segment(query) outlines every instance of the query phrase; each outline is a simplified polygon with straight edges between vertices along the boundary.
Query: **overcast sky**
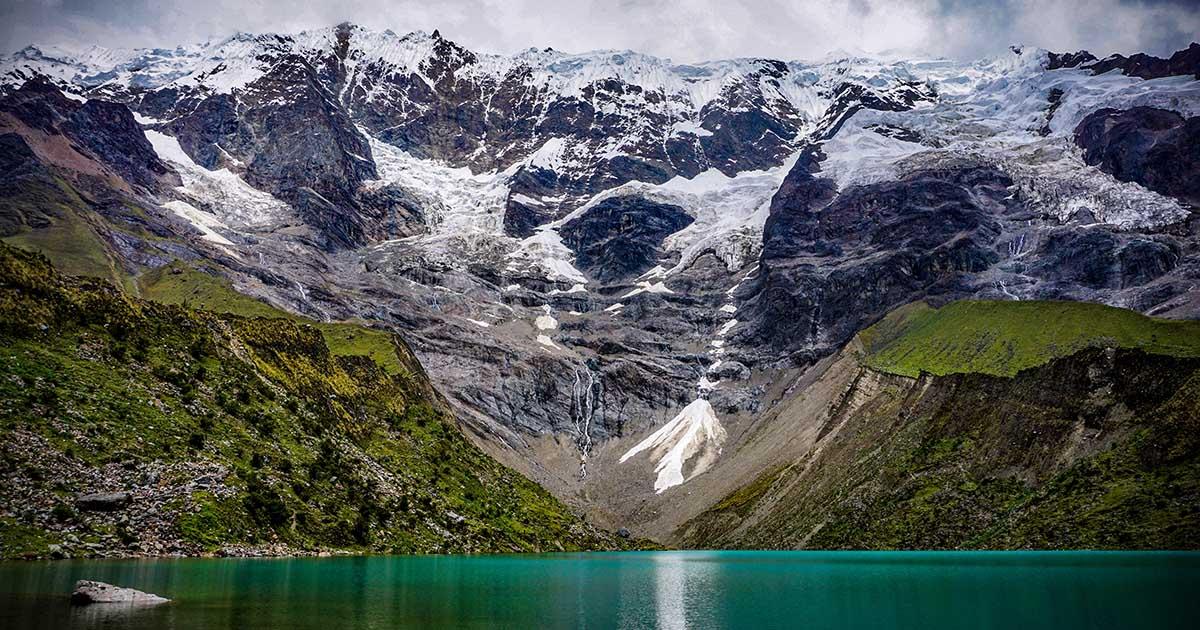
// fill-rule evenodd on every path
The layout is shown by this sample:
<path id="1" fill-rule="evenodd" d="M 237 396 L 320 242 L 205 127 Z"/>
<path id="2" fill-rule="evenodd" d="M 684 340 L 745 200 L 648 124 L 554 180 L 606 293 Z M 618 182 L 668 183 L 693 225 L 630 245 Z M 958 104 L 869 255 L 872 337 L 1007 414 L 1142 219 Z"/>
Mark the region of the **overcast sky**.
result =
<path id="1" fill-rule="evenodd" d="M 998 52 L 1011 44 L 1027 44 L 1061 51 L 1085 48 L 1102 57 L 1110 52 L 1167 54 L 1200 37 L 1200 0 L 547 0 L 344 0 L 313 2 L 273 0 L 0 0 L 0 50 L 10 52 L 31 43 L 91 43 L 129 47 L 173 45 L 223 37 L 237 31 L 286 33 L 349 21 L 376 29 L 440 31 L 445 36 L 477 51 L 506 53 L 533 46 L 576 52 L 603 48 L 634 49 L 683 62 L 740 56 L 764 56 L 785 59 L 815 59 L 832 50 L 876 52 L 892 51 L 970 58 Z"/>

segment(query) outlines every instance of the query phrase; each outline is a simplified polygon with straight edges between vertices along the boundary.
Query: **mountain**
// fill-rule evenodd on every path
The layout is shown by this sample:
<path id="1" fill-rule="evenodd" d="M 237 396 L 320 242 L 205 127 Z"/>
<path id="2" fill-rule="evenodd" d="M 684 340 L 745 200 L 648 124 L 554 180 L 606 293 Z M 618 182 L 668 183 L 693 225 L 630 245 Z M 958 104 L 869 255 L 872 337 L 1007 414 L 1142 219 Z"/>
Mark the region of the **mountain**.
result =
<path id="1" fill-rule="evenodd" d="M 359 322 L 402 335 L 477 447 L 536 481 L 598 525 L 672 542 L 735 544 L 726 531 L 702 536 L 684 528 L 740 488 L 813 446 L 781 437 L 785 450 L 753 458 L 747 434 L 808 426 L 795 404 L 855 338 L 897 309 L 921 301 L 937 309 L 961 300 L 1094 302 L 1175 320 L 1200 315 L 1196 180 L 1200 98 L 1195 45 L 1166 59 L 1051 52 L 1023 47 L 976 62 L 835 55 L 816 62 L 742 59 L 683 64 L 630 51 L 477 53 L 434 33 L 399 34 L 346 24 L 294 34 L 247 34 L 173 49 L 68 51 L 30 46 L 0 62 L 0 235 L 11 244 L 40 251 L 65 272 L 105 277 L 132 295 L 242 315 L 269 308 L 326 323 Z M 193 280 L 214 277 L 241 298 Z"/>

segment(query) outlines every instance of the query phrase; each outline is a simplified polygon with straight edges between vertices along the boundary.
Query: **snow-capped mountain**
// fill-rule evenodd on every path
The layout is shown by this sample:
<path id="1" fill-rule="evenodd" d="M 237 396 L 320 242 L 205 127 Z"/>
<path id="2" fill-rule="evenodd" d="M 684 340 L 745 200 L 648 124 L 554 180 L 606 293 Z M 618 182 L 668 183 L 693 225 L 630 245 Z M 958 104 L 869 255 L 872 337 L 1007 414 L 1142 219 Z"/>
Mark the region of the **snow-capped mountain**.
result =
<path id="1" fill-rule="evenodd" d="M 592 194 L 633 180 L 662 183 L 677 175 L 690 178 L 712 168 L 728 175 L 780 166 L 818 126 L 834 101 L 865 98 L 885 107 L 907 107 L 934 94 L 903 65 L 881 65 L 842 60 L 817 68 L 762 59 L 734 60 L 687 66 L 632 52 L 603 51 L 578 55 L 535 49 L 512 56 L 478 55 L 439 36 L 417 32 L 402 36 L 345 25 L 287 36 L 240 34 L 225 40 L 171 50 L 110 51 L 93 47 L 76 55 L 28 48 L 6 61 L 2 74 L 10 88 L 35 75 L 47 76 L 70 92 L 126 102 L 144 118 L 160 121 L 206 168 L 233 161 L 244 163 L 248 179 L 260 181 L 274 192 L 294 196 L 292 183 L 273 168 L 284 156 L 253 159 L 275 148 L 271 140 L 246 142 L 244 135 L 271 136 L 252 121 L 278 109 L 329 105 L 353 123 L 323 114 L 330 127 L 328 166 L 356 185 L 374 176 L 355 162 L 369 157 L 362 138 L 365 133 L 418 157 L 438 159 L 479 172 L 513 169 L 503 227 L 510 236 L 530 236 L 537 225 L 566 213 Z M 373 239 L 361 233 L 368 226 L 348 226 L 334 239 L 355 246 Z M 351 190 L 317 190 L 327 200 L 352 205 Z"/>
<path id="2" fill-rule="evenodd" d="M 476 53 L 433 33 L 376 32 L 346 24 L 291 35 L 249 34 L 167 50 L 25 49 L 0 62 L 0 122 L 8 174 L 16 183 L 68 181 L 105 244 L 106 255 L 132 276 L 179 258 L 230 280 L 241 291 L 319 319 L 360 319 L 401 331 L 483 446 L 570 500 L 586 495 L 599 517 L 667 533 L 704 506 L 670 501 L 678 486 L 711 497 L 720 490 L 719 471 L 736 461 L 744 432 L 818 363 L 888 311 L 916 299 L 1063 299 L 1097 301 L 1180 318 L 1200 315 L 1197 215 L 1200 132 L 1200 44 L 1165 59 L 1020 50 L 973 62 L 833 55 L 818 62 L 741 59 L 684 65 L 630 51 L 566 52 L 532 49 L 508 57 Z M 32 208 L 4 222 L 9 234 L 55 224 L 55 213 Z"/>

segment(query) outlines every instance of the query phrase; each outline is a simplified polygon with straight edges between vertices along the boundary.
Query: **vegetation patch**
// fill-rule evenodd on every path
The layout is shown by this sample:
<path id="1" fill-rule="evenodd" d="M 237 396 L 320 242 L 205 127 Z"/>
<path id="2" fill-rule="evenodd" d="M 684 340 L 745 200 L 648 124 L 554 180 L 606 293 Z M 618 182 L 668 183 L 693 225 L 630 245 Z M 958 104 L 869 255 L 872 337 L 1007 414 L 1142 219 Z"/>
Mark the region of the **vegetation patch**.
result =
<path id="1" fill-rule="evenodd" d="M 1022 370 L 1044 364 L 1055 358 L 1064 357 L 1088 347 L 1137 348 L 1151 353 L 1180 357 L 1200 357 L 1200 322 L 1167 320 L 1148 317 L 1132 311 L 1092 303 L 1045 301 L 985 301 L 963 300 L 935 309 L 921 303 L 901 307 L 859 335 L 867 351 L 864 363 L 878 370 L 913 377 L 926 373 L 937 375 L 971 372 L 1011 377 Z"/>

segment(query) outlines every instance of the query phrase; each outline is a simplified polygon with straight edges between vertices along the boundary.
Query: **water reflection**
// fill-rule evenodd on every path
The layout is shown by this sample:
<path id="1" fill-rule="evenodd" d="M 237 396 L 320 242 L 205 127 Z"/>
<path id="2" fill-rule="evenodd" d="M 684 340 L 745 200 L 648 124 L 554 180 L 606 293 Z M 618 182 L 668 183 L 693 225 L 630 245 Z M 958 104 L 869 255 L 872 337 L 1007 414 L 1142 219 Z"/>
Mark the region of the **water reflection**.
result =
<path id="1" fill-rule="evenodd" d="M 656 592 L 655 606 L 657 614 L 656 625 L 660 630 L 685 630 L 688 626 L 686 618 L 686 573 L 688 568 L 683 560 L 678 556 L 666 554 L 654 557 L 654 565 Z"/>

